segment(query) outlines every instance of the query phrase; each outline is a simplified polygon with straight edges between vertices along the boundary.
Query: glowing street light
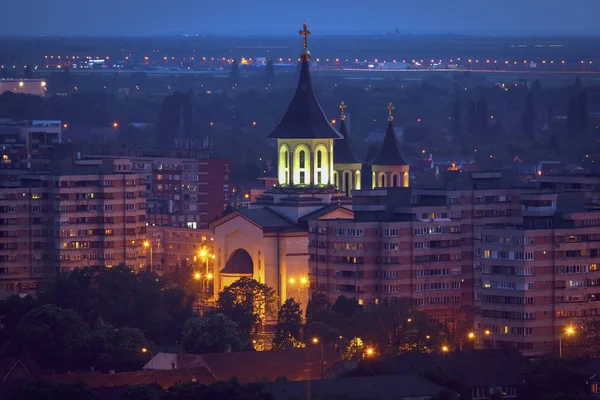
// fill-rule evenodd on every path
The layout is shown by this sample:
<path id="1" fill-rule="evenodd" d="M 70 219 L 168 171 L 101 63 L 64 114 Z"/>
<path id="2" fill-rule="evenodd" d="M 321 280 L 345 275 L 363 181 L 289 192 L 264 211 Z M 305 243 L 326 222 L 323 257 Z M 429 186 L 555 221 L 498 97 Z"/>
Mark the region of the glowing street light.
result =
<path id="1" fill-rule="evenodd" d="M 572 326 L 567 326 L 564 331 L 564 332 L 559 335 L 559 357 L 562 357 L 562 346 L 563 336 L 567 337 L 569 336 L 573 336 L 576 332 L 574 327 Z"/>
<path id="2" fill-rule="evenodd" d="M 442 346 L 441 350 L 444 354 L 445 353 L 449 352 L 449 350 L 448 346 L 444 345 L 445 346 Z"/>
<path id="3" fill-rule="evenodd" d="M 145 240 L 143 243 L 143 246 L 150 251 L 150 272 L 152 272 L 153 266 L 153 262 L 152 258 L 153 254 L 153 249 L 150 241 L 149 240 Z"/>
<path id="4" fill-rule="evenodd" d="M 368 357 L 370 357 L 374 355 L 374 349 L 370 347 L 368 347 L 365 352 Z"/>
<path id="5" fill-rule="evenodd" d="M 194 279 L 199 280 L 201 279 L 201 274 L 198 272 L 197 271 L 194 275 Z"/>
<path id="6" fill-rule="evenodd" d="M 147 353 L 148 351 L 148 349 L 144 347 L 144 348 L 141 349 L 142 353 Z"/>
<path id="7" fill-rule="evenodd" d="M 296 280 L 295 282 L 295 278 L 290 278 L 289 281 L 290 284 L 295 284 Z"/>
<path id="8" fill-rule="evenodd" d="M 475 337 L 475 333 L 471 332 L 468 333 L 468 338 L 470 339 L 474 339 Z"/>

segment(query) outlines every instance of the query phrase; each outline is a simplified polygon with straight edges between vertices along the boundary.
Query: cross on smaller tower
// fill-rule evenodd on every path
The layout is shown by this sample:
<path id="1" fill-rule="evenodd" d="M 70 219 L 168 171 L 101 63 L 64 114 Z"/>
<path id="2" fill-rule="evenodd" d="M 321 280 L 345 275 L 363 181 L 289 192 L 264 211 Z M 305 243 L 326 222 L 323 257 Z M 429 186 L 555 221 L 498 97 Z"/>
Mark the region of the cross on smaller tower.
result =
<path id="1" fill-rule="evenodd" d="M 307 24 L 305 21 L 303 24 L 303 29 L 299 31 L 299 33 L 302 37 L 303 35 L 303 48 L 306 49 L 307 49 L 307 38 L 311 33 L 310 29 L 309 31 L 307 25 Z"/>
<path id="2" fill-rule="evenodd" d="M 344 101 L 342 101 L 339 107 L 341 111 L 341 119 L 344 120 L 345 120 L 346 116 L 345 114 L 345 110 L 347 107 Z"/>
<path id="3" fill-rule="evenodd" d="M 390 123 L 393 119 L 393 112 L 395 107 L 394 106 L 392 102 L 390 102 L 387 107 L 389 114 L 388 121 L 390 121 Z"/>

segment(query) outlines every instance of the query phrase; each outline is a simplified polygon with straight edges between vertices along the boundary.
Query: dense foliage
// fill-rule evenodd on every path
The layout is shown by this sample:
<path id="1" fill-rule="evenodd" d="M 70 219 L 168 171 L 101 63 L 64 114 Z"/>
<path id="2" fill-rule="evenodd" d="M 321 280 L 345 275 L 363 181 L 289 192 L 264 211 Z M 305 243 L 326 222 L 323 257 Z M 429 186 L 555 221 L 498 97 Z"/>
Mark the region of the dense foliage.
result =
<path id="1" fill-rule="evenodd" d="M 95 366 L 101 369 L 115 369 L 126 370 L 140 368 L 151 354 L 142 354 L 142 348 L 152 348 L 154 344 L 175 345 L 181 338 L 182 327 L 187 320 L 195 316 L 193 309 L 194 296 L 153 273 L 145 272 L 135 273 L 123 265 L 114 268 L 98 270 L 79 269 L 67 274 L 58 275 L 47 284 L 45 289 L 38 294 L 38 298 L 12 296 L 5 302 L 0 303 L 0 342 L 3 352 L 17 354 L 24 350 L 29 351 L 40 365 L 61 369 L 85 368 Z"/>
<path id="2" fill-rule="evenodd" d="M 189 353 L 213 353 L 222 352 L 228 349 L 232 351 L 237 351 L 241 350 L 242 346 L 238 331 L 238 326 L 222 313 L 208 315 L 203 317 L 196 317 L 188 320 L 183 326 L 182 339 L 182 344 L 185 350 Z"/>
<path id="3" fill-rule="evenodd" d="M 254 331 L 256 327 L 262 324 L 268 319 L 274 318 L 277 314 L 277 297 L 274 289 L 251 278 L 243 277 L 225 288 L 219 295 L 217 302 L 217 310 L 237 324 L 239 330 L 240 338 L 244 343 L 248 343 L 250 339 L 250 334 Z"/>

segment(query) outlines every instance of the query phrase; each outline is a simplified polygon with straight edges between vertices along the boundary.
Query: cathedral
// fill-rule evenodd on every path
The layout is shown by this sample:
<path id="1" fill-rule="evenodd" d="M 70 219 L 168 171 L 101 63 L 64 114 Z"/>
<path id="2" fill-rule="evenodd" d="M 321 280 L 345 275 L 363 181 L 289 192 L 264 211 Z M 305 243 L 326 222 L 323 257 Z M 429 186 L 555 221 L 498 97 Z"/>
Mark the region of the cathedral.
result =
<path id="1" fill-rule="evenodd" d="M 308 247 L 320 245 L 308 242 L 308 221 L 322 219 L 348 219 L 353 217 L 351 202 L 352 191 L 374 189 L 380 187 L 409 186 L 409 165 L 401 150 L 393 125 L 393 104 L 388 105 L 388 124 L 381 148 L 372 160 L 360 160 L 351 142 L 346 126 L 346 105 L 342 101 L 339 129 L 332 126 L 322 110 L 312 87 L 309 68 L 311 54 L 307 46 L 308 37 L 311 33 L 305 23 L 300 33 L 303 39 L 303 47 L 300 57 L 300 72 L 296 91 L 281 121 L 267 137 L 277 141 L 277 184 L 259 196 L 249 209 L 236 211 L 213 222 L 210 226 L 214 233 L 216 259 L 215 284 L 215 295 L 240 277 L 251 277 L 274 288 L 281 303 L 291 296 L 305 308 L 309 297 L 311 284 L 308 278 Z"/>

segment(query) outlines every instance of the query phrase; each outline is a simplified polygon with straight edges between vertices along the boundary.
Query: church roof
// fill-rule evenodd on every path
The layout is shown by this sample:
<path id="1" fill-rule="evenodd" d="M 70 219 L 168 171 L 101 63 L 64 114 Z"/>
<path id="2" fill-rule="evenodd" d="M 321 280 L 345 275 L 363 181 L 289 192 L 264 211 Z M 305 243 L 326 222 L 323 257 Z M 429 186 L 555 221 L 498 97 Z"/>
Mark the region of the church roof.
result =
<path id="1" fill-rule="evenodd" d="M 395 133 L 392 121 L 390 120 L 379 152 L 372 162 L 372 165 L 409 165 L 403 153 Z"/>
<path id="2" fill-rule="evenodd" d="M 240 214 L 252 221 L 263 228 L 287 228 L 295 226 L 295 223 L 265 207 L 263 208 L 240 210 Z"/>
<path id="3" fill-rule="evenodd" d="M 314 93 L 311 83 L 309 68 L 309 61 L 305 59 L 301 61 L 301 68 L 297 90 L 287 110 L 278 126 L 272 131 L 268 138 L 275 139 L 342 139 L 343 137 L 335 128 L 331 126 L 322 109 Z"/>
<path id="4" fill-rule="evenodd" d="M 253 262 L 251 257 L 247 251 L 243 249 L 236 249 L 231 255 L 227 261 L 225 267 L 221 272 L 223 274 L 249 275 L 253 275 Z"/>
<path id="5" fill-rule="evenodd" d="M 348 134 L 344 119 L 341 119 L 340 124 L 339 131 L 343 138 L 341 140 L 337 140 L 334 144 L 334 163 L 345 164 L 362 163 L 355 154 L 353 147 Z"/>

